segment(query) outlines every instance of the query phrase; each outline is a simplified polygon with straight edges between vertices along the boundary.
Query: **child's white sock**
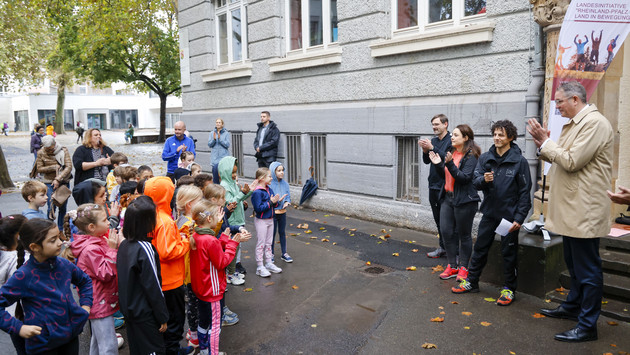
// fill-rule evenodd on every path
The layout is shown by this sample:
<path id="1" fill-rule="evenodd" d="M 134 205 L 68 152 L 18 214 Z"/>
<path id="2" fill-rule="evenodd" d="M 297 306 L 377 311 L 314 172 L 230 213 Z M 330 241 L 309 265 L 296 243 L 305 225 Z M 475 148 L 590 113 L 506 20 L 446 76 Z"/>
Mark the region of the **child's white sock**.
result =
<path id="1" fill-rule="evenodd" d="M 196 340 L 198 339 L 197 331 L 191 331 L 191 339 Z"/>

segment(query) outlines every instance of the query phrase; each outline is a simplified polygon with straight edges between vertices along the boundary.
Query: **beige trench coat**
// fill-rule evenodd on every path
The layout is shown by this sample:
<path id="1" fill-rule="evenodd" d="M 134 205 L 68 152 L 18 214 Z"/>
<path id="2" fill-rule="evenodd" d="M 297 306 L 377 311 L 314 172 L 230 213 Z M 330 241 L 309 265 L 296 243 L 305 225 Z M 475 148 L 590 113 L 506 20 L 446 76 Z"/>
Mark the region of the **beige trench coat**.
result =
<path id="1" fill-rule="evenodd" d="M 547 176 L 551 183 L 548 210 L 545 228 L 553 233 L 576 238 L 594 238 L 606 236 L 610 231 L 610 209 L 611 203 L 605 191 L 611 188 L 613 159 L 613 130 L 611 124 L 597 109 L 595 105 L 590 105 L 564 125 L 558 143 L 550 140 L 541 148 L 540 158 L 553 164 Z"/>

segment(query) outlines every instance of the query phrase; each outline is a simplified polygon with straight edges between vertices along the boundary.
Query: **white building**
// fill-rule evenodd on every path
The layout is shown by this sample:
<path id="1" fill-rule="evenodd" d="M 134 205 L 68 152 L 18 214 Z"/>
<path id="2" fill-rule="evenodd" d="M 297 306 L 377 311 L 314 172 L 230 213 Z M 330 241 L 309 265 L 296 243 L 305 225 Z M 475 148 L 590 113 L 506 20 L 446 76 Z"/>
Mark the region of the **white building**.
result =
<path id="1" fill-rule="evenodd" d="M 157 96 L 150 94 L 140 93 L 134 90 L 129 90 L 125 84 L 117 83 L 105 88 L 98 88 L 88 83 L 76 85 L 67 89 L 64 110 L 64 124 L 66 130 L 73 130 L 78 121 L 88 128 L 113 129 L 121 129 L 126 128 L 130 122 L 137 128 L 159 128 L 159 113 L 160 102 Z M 47 78 L 42 85 L 25 89 L 19 92 L 2 92 L 0 96 L 0 124 L 7 122 L 11 131 L 28 131 L 32 129 L 35 123 L 46 124 L 52 122 L 55 115 L 57 100 L 56 88 Z M 182 108 L 181 98 L 170 96 L 167 101 L 167 128 L 171 127 L 179 118 Z"/>

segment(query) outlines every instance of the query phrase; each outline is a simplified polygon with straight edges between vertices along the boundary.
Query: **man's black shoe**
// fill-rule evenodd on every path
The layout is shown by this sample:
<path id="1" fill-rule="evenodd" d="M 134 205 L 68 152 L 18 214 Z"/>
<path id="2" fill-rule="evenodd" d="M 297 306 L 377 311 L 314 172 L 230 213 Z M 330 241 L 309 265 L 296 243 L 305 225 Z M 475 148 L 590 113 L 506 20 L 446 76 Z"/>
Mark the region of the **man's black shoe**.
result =
<path id="1" fill-rule="evenodd" d="M 576 321 L 579 319 L 578 318 L 577 314 L 572 313 L 566 310 L 561 306 L 556 307 L 558 308 L 552 309 L 542 309 L 540 310 L 543 315 L 554 318 L 567 319 Z"/>
<path id="2" fill-rule="evenodd" d="M 562 333 L 556 334 L 554 338 L 555 340 L 567 342 L 580 342 L 593 341 L 598 339 L 597 333 L 597 329 L 591 330 L 585 330 L 577 327 Z"/>

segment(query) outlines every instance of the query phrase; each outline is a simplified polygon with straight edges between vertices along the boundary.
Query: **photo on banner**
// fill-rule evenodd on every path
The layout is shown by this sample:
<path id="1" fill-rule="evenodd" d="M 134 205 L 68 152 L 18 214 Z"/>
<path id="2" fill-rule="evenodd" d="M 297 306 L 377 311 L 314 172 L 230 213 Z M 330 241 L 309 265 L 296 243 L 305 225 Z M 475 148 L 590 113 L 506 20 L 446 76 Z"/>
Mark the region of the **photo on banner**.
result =
<path id="1" fill-rule="evenodd" d="M 555 105 L 555 93 L 558 86 L 563 82 L 578 81 L 586 88 L 588 101 L 596 89 L 599 82 L 603 77 L 630 31 L 630 0 L 576 0 L 571 2 L 565 16 L 559 36 L 556 58 L 553 84 L 547 128 L 551 131 L 550 138 L 557 142 L 563 127 L 569 120 L 561 116 Z M 546 175 L 551 165 L 545 162 L 544 174 Z"/>

